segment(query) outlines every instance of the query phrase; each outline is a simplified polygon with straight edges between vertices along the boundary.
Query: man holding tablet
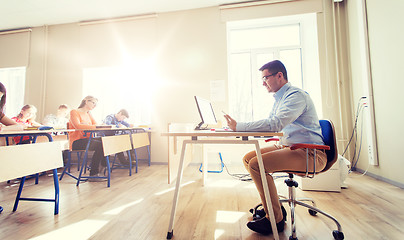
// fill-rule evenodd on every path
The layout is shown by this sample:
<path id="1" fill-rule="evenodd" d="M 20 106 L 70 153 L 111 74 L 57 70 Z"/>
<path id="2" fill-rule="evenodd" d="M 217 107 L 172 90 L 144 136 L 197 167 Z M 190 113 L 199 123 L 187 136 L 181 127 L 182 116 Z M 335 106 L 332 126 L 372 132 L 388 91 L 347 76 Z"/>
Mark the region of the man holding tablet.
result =
<path id="1" fill-rule="evenodd" d="M 277 60 L 266 63 L 259 69 L 262 73 L 263 86 L 266 87 L 269 93 L 274 93 L 275 102 L 268 118 L 262 120 L 250 122 L 238 122 L 226 114 L 224 116 L 230 129 L 237 131 L 271 131 L 282 132 L 283 136 L 278 144 L 261 149 L 262 156 L 272 203 L 278 232 L 283 232 L 286 218 L 286 212 L 280 204 L 279 199 L 274 181 L 272 177 L 269 173 L 290 171 L 306 171 L 306 153 L 304 149 L 292 150 L 288 147 L 296 143 L 319 144 L 323 145 L 322 135 L 318 117 L 313 103 L 308 93 L 298 88 L 291 85 L 288 81 L 286 68 L 281 61 Z M 260 195 L 265 212 L 261 216 L 266 216 L 259 219 L 248 222 L 247 227 L 256 232 L 266 235 L 272 233 L 271 224 L 269 220 L 268 212 L 257 159 L 256 152 L 253 151 L 246 154 L 243 158 L 243 162 L 246 168 L 250 173 Z M 317 151 L 316 165 L 319 170 L 323 169 L 327 161 L 325 152 Z M 313 161 L 313 152 L 309 151 L 309 160 Z"/>

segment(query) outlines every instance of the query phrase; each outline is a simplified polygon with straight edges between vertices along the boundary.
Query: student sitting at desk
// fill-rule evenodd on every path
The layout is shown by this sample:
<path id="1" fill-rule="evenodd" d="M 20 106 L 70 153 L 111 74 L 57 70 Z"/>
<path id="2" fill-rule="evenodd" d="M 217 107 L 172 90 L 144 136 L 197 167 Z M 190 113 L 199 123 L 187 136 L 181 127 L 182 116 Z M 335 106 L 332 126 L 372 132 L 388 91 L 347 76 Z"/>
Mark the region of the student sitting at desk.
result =
<path id="1" fill-rule="evenodd" d="M 282 62 L 276 60 L 266 64 L 261 67 L 263 85 L 269 93 L 274 93 L 275 102 L 272 111 L 267 119 L 251 122 L 237 122 L 228 115 L 225 115 L 228 126 L 235 131 L 282 131 L 283 135 L 279 143 L 269 147 L 261 149 L 262 157 L 265 169 L 275 219 L 278 232 L 283 232 L 286 216 L 286 212 L 281 206 L 274 181 L 272 177 L 269 173 L 293 171 L 306 171 L 306 153 L 304 149 L 292 150 L 288 147 L 297 143 L 320 144 L 324 144 L 317 114 L 313 103 L 308 93 L 298 88 L 291 85 L 288 81 L 286 69 Z M 266 203 L 257 157 L 255 151 L 246 154 L 243 159 L 243 163 L 251 175 L 259 193 L 265 212 L 259 215 L 262 218 L 248 222 L 247 227 L 256 232 L 266 235 L 272 233 L 271 222 L 270 224 Z M 317 151 L 316 166 L 320 171 L 324 168 L 327 161 L 326 154 L 322 151 Z M 309 161 L 313 162 L 313 150 L 309 150 Z"/>
<path id="2" fill-rule="evenodd" d="M 93 110 L 95 108 L 98 101 L 95 97 L 91 96 L 86 96 L 82 101 L 80 105 L 77 110 L 73 110 L 70 112 L 69 129 L 96 129 L 96 122 L 89 111 Z M 90 176 L 98 176 L 100 171 L 100 163 L 103 170 L 106 166 L 106 162 L 103 151 L 102 143 L 100 139 L 92 138 L 89 149 L 95 151 L 92 158 L 91 165 Z M 70 149 L 75 150 L 85 150 L 89 139 L 89 135 L 84 135 L 83 131 L 68 132 L 69 138 Z M 90 178 L 89 181 L 102 181 L 107 180 L 102 178 Z"/>
<path id="3" fill-rule="evenodd" d="M 129 118 L 129 114 L 127 110 L 125 109 L 121 109 L 118 113 L 109 115 L 105 118 L 104 123 L 107 125 L 113 125 L 118 128 L 125 127 L 131 127 L 131 124 L 128 123 L 124 120 L 128 118 Z"/>
<path id="4" fill-rule="evenodd" d="M 41 124 L 35 121 L 37 110 L 35 106 L 28 104 L 24 106 L 23 106 L 20 112 L 17 116 L 12 118 L 14 121 L 23 126 L 24 129 L 30 127 L 37 127 L 41 126 Z M 23 138 L 19 137 L 15 137 L 13 138 L 15 143 L 18 144 L 27 144 L 31 142 L 31 138 L 28 136 L 24 136 Z"/>
<path id="5" fill-rule="evenodd" d="M 56 115 L 52 114 L 50 114 L 46 115 L 43 121 L 43 125 L 52 127 L 56 129 L 65 129 L 69 120 L 69 118 L 68 116 L 70 111 L 70 107 L 66 104 L 62 104 L 58 107 Z"/>
<path id="6" fill-rule="evenodd" d="M 124 120 L 128 118 L 129 118 L 129 114 L 127 110 L 126 109 L 122 109 L 117 113 L 108 115 L 104 120 L 104 124 L 107 125 L 112 125 L 116 127 L 117 128 L 127 127 L 127 128 L 131 127 L 131 124 L 128 123 Z M 121 164 L 125 165 L 129 165 L 129 160 L 126 159 L 123 152 L 121 152 L 116 154 Z"/>

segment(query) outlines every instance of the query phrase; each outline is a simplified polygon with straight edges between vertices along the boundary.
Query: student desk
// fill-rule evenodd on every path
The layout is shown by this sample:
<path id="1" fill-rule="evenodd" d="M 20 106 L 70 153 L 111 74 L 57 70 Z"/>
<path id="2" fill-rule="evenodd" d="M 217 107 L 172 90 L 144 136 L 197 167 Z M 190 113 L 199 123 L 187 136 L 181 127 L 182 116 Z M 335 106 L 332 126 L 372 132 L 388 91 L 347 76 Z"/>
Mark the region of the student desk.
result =
<path id="1" fill-rule="evenodd" d="M 64 133 L 73 131 L 75 130 L 67 129 L 53 129 L 49 130 L 33 130 L 13 131 L 6 131 L 0 132 L 0 137 L 5 137 L 6 139 L 7 145 L 8 143 L 8 137 L 21 137 L 28 136 L 32 137 L 32 143 L 35 143 L 38 137 L 43 136 L 47 138 L 49 142 L 53 141 L 53 139 L 52 135 L 60 133 Z"/>
<path id="2" fill-rule="evenodd" d="M 76 186 L 79 186 L 80 181 L 85 181 L 91 177 L 87 176 L 82 176 L 84 170 L 87 164 L 88 156 L 88 152 L 90 145 L 91 141 L 93 140 L 95 135 L 101 136 L 107 136 L 127 134 L 130 135 L 131 140 L 134 133 L 145 132 L 145 128 L 119 128 L 99 127 L 95 129 L 72 129 L 72 131 L 80 131 L 84 132 L 84 135 L 90 137 L 85 150 L 84 156 L 78 177 L 74 176 L 68 172 L 67 172 L 65 168 L 62 174 L 61 179 L 65 173 L 77 180 Z M 108 172 L 107 181 L 107 186 L 110 187 L 110 171 L 109 160 L 107 160 L 107 168 Z M 136 173 L 138 168 L 138 161 L 136 161 Z M 149 155 L 149 165 L 150 163 L 150 152 L 148 147 Z M 93 178 L 104 178 L 102 177 L 92 177 Z M 131 168 L 131 161 L 130 166 Z"/>
<path id="3" fill-rule="evenodd" d="M 9 175 L 1 180 L 8 180 L 8 177 L 22 177 L 17 195 L 14 206 L 13 211 L 16 211 L 20 200 L 31 201 L 37 201 L 54 202 L 55 204 L 54 215 L 58 214 L 59 208 L 59 184 L 57 174 L 57 167 L 63 166 L 61 159 L 61 152 L 62 151 L 58 152 L 57 148 L 48 148 L 47 149 L 48 145 L 38 145 L 38 147 L 33 146 L 21 145 L 17 145 L 15 151 L 20 155 L 18 156 L 23 158 L 34 157 L 40 157 L 36 151 L 37 149 L 43 151 L 48 149 L 51 157 L 59 155 L 61 161 L 54 160 L 52 159 L 45 163 L 28 165 L 30 164 L 25 164 L 26 166 L 22 169 L 20 169 L 9 172 L 8 171 Z M 22 198 L 21 193 L 25 182 L 26 175 L 33 174 L 39 172 L 48 170 L 53 168 L 53 173 L 55 192 L 55 199 L 28 198 Z M 28 130 L 24 131 L 8 131 L 0 132 L 0 137 L 7 137 L 29 136 L 33 138 L 33 143 L 37 142 L 36 141 L 37 137 L 44 136 L 48 138 L 49 142 L 53 142 L 52 133 L 59 132 L 65 132 L 68 130 Z M 31 156 L 30 153 L 25 153 L 25 151 L 29 151 L 28 148 L 33 151 Z M 11 152 L 8 148 L 6 152 Z M 9 153 L 4 153 L 8 156 Z M 23 173 L 25 176 L 21 176 Z M 25 157 L 24 153 L 27 155 Z"/>
<path id="4" fill-rule="evenodd" d="M 183 141 L 176 183 L 175 191 L 173 199 L 172 208 L 168 230 L 167 239 L 171 239 L 173 236 L 174 219 L 179 196 L 180 186 L 183 173 L 185 151 L 188 144 L 251 144 L 255 145 L 260 171 L 260 173 L 263 185 L 268 208 L 270 212 L 269 215 L 274 237 L 277 240 L 279 239 L 270 196 L 261 153 L 258 138 L 277 136 L 282 136 L 282 133 L 272 132 L 236 132 L 230 131 L 218 132 L 207 130 L 200 130 L 202 131 L 180 132 L 172 132 L 162 133 L 162 136 L 175 137 L 189 137 L 192 139 Z M 203 162 L 203 167 L 203 179 L 205 180 L 207 169 L 207 162 Z"/>

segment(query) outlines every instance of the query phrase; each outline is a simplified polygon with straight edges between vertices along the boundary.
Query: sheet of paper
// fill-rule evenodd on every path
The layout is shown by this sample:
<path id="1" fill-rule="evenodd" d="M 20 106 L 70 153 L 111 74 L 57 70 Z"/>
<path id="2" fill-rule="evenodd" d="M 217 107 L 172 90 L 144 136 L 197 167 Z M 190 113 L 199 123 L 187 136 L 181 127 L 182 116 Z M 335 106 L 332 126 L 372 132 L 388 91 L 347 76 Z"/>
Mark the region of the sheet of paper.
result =
<path id="1" fill-rule="evenodd" d="M 225 88 L 225 81 L 223 80 L 211 80 L 210 83 L 210 101 L 213 102 L 224 102 L 226 98 L 225 97 L 226 93 Z"/>

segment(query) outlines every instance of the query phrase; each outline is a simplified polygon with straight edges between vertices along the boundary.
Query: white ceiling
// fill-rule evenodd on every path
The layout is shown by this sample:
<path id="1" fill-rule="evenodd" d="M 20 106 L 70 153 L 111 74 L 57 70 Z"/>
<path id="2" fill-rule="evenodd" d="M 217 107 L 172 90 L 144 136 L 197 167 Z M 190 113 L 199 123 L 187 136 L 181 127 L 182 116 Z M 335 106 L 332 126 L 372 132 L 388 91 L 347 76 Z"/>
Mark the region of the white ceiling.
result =
<path id="1" fill-rule="evenodd" d="M 246 0 L 0 0 L 0 30 L 58 24 L 110 18 L 137 15 L 149 13 L 155 13 L 166 12 L 216 6 L 227 3 L 244 2 Z"/>

